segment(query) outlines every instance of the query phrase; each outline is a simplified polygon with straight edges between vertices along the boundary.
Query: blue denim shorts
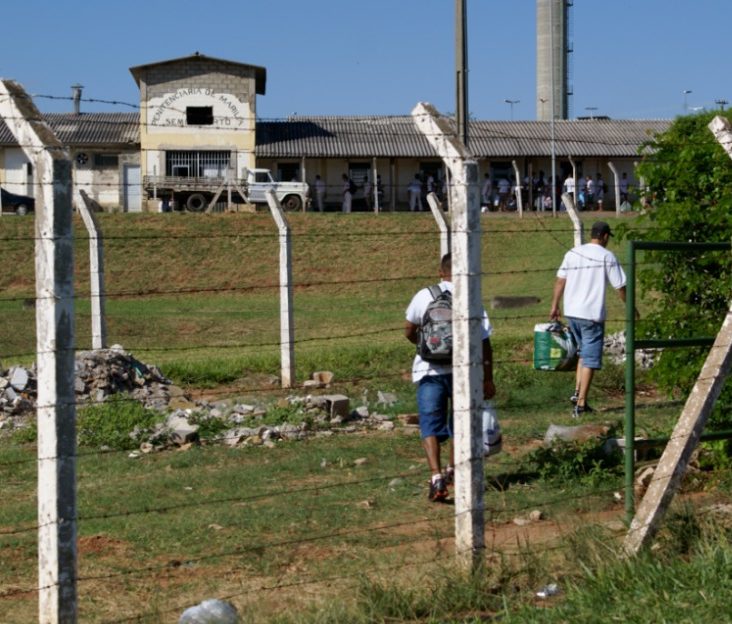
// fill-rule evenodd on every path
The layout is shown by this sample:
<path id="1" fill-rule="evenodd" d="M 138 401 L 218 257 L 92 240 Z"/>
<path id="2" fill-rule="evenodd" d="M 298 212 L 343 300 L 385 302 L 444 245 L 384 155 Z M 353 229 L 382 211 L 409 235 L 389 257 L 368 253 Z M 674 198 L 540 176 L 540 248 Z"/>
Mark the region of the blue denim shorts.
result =
<path id="1" fill-rule="evenodd" d="M 602 369 L 602 361 L 604 337 L 604 322 L 599 322 L 583 319 L 568 317 L 569 327 L 576 340 L 579 351 L 579 355 L 582 360 L 582 365 L 587 368 L 596 369 Z"/>
<path id="2" fill-rule="evenodd" d="M 426 375 L 418 382 L 417 393 L 417 401 L 419 416 L 420 433 L 422 438 L 433 436 L 437 437 L 438 441 L 442 442 L 453 436 L 452 411 L 451 407 L 453 380 L 451 373 L 446 375 Z"/>

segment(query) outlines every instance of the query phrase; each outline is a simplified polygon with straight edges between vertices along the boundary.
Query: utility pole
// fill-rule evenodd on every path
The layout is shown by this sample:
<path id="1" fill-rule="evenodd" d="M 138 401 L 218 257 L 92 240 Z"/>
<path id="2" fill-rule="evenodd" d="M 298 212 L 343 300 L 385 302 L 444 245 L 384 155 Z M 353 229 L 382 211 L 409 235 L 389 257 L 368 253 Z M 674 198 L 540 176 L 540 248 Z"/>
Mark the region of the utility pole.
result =
<path id="1" fill-rule="evenodd" d="M 467 17 L 466 0 L 455 0 L 456 30 L 456 94 L 457 100 L 456 104 L 458 137 L 464 146 L 468 147 L 468 109 L 467 105 L 468 99 L 467 70 Z"/>

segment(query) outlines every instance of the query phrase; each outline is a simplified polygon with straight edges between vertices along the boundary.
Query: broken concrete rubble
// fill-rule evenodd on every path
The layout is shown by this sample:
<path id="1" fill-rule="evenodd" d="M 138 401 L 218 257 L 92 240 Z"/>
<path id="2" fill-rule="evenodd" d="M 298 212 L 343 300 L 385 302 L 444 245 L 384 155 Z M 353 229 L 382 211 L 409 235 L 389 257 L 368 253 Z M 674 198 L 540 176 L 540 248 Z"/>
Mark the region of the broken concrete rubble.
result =
<path id="1" fill-rule="evenodd" d="M 122 393 L 128 395 L 146 408 L 161 412 L 160 422 L 152 428 L 135 428 L 129 436 L 140 444 L 140 453 L 132 453 L 133 458 L 174 446 L 185 448 L 199 441 L 202 424 L 212 422 L 222 432 L 204 441 L 217 442 L 230 446 L 245 445 L 273 446 L 281 440 L 297 440 L 310 436 L 327 436 L 337 432 L 348 433 L 368 429 L 390 430 L 394 428 L 393 417 L 371 412 L 367 403 L 351 409 L 351 399 L 343 394 L 292 396 L 278 399 L 275 405 L 286 412 L 288 422 L 272 425 L 265 423 L 269 405 L 261 405 L 238 398 L 210 402 L 205 399 L 196 400 L 165 377 L 158 368 L 139 361 L 117 344 L 110 349 L 77 352 L 74 387 L 79 405 L 104 402 L 110 396 Z M 37 381 L 35 366 L 0 371 L 0 420 L 3 430 L 9 430 L 28 421 L 36 409 Z M 387 407 L 396 403 L 396 395 L 379 391 L 377 406 Z M 313 376 L 321 388 L 328 385 L 334 376 L 328 371 L 321 371 Z"/>

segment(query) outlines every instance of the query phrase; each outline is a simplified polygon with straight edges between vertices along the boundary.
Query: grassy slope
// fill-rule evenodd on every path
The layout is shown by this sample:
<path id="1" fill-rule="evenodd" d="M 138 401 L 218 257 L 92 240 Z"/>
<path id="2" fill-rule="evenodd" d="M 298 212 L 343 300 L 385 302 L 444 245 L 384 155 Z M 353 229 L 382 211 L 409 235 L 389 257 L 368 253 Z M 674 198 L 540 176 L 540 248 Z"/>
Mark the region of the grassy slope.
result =
<path id="1" fill-rule="evenodd" d="M 423 461 L 416 437 L 382 435 L 341 437 L 284 445 L 274 449 L 210 449 L 147 456 L 135 463 L 121 453 L 84 455 L 79 462 L 82 621 L 95 621 L 160 610 L 230 593 L 238 605 L 253 605 L 260 618 L 275 594 L 256 587 L 296 582 L 291 597 L 342 595 L 340 582 L 300 586 L 296 583 L 330 575 L 360 577 L 364 569 L 382 568 L 388 585 L 414 581 L 437 565 L 450 566 L 452 547 L 442 539 L 452 533 L 452 509 L 436 510 L 424 502 Z M 230 392 L 252 372 L 278 373 L 277 241 L 274 227 L 267 215 L 172 215 L 103 215 L 110 337 L 179 380 Z M 356 379 L 343 390 L 356 397 L 364 390 L 396 390 L 400 401 L 394 411 L 413 411 L 413 388 L 404 378 L 413 353 L 401 333 L 405 306 L 415 290 L 437 278 L 438 234 L 430 215 L 394 214 L 292 215 L 298 379 L 317 369 L 332 369 L 339 380 Z M 561 525 L 580 512 L 620 508 L 608 494 L 620 485 L 619 475 L 603 475 L 602 480 L 550 485 L 523 473 L 518 448 L 541 438 L 549 422 L 568 424 L 566 396 L 572 376 L 536 373 L 530 367 L 533 324 L 546 319 L 555 270 L 572 238 L 568 220 L 530 215 L 523 219 L 491 215 L 484 218 L 484 298 L 494 324 L 500 411 L 507 436 L 506 452 L 490 465 L 489 520 L 496 528 L 538 506 Z M 0 520 L 2 530 L 31 529 L 2 537 L 0 587 L 9 590 L 33 587 L 35 571 L 34 449 L 12 444 L 0 452 L 0 477 L 5 485 Z M 23 301 L 33 296 L 32 219 L 1 219 L 0 238 L 6 270 L 0 276 L 2 364 L 34 357 L 33 314 Z M 475 608 L 501 609 L 500 593 L 516 586 L 529 591 L 550 572 L 556 560 L 532 552 L 516 538 L 520 550 L 518 572 L 501 563 L 490 583 L 496 599 L 475 602 Z M 598 405 L 614 409 L 622 402 L 617 393 L 620 372 L 610 366 L 597 381 Z M 532 295 L 542 299 L 538 304 L 515 310 L 490 310 L 489 299 L 496 295 Z M 17 623 L 35 612 L 33 594 L 4 599 Z M 77 242 L 77 290 L 86 293 L 87 249 L 82 235 Z M 78 301 L 79 346 L 89 344 L 88 300 Z M 620 327 L 622 308 L 610 299 L 610 329 Z M 367 609 L 376 609 L 376 589 L 365 587 Z M 659 410 L 649 422 L 665 422 L 669 415 Z M 148 621 L 175 621 L 171 611 Z M 357 457 L 368 457 L 365 469 L 354 466 Z M 620 412 L 604 411 L 600 418 L 617 419 Z M 127 570 L 151 567 L 147 573 L 129 574 Z M 136 513 L 166 507 L 163 513 Z M 382 615 L 395 605 L 379 607 Z"/>

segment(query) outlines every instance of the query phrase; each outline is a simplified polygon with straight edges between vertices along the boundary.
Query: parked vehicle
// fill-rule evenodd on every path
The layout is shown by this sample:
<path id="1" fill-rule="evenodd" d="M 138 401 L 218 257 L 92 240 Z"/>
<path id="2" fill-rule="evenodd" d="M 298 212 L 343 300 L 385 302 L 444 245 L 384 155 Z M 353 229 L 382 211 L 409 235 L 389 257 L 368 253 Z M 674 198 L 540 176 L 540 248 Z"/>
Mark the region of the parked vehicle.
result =
<path id="1" fill-rule="evenodd" d="M 174 197 L 176 209 L 183 209 L 193 212 L 202 212 L 208 210 L 210 205 L 226 197 L 226 188 L 230 189 L 233 201 L 237 203 L 241 201 L 254 204 L 266 203 L 266 191 L 270 189 L 274 191 L 277 199 L 286 211 L 299 211 L 306 207 L 309 200 L 309 185 L 303 182 L 280 182 L 273 179 L 269 169 L 257 169 L 246 170 L 245 178 L 228 181 L 222 178 L 213 178 L 202 177 L 196 178 L 175 176 L 155 177 L 145 176 L 144 186 L 150 197 L 154 193 L 158 196 Z"/>
<path id="2" fill-rule="evenodd" d="M 7 213 L 19 215 L 25 215 L 35 210 L 35 199 L 31 197 L 12 193 L 0 188 L 0 204 L 2 213 Z"/>

